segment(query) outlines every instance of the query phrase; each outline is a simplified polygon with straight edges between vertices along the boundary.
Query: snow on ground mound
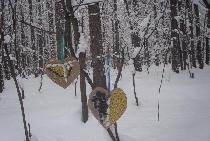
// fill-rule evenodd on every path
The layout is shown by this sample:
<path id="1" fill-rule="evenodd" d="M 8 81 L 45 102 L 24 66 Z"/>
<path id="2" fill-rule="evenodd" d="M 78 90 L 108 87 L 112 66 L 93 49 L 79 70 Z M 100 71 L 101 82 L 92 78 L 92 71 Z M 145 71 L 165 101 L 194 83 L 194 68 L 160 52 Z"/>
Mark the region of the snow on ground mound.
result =
<path id="1" fill-rule="evenodd" d="M 161 89 L 160 100 L 160 122 L 157 121 L 157 109 L 158 91 L 161 78 L 162 69 L 155 67 L 150 69 L 149 75 L 145 72 L 137 72 L 136 77 L 136 87 L 137 95 L 139 98 L 140 106 L 136 107 L 133 94 L 132 77 L 132 73 L 129 68 L 123 71 L 123 76 L 119 83 L 119 87 L 123 88 L 128 98 L 128 107 L 125 113 L 118 122 L 118 128 L 121 141 L 209 141 L 210 137 L 209 131 L 210 129 L 210 78 L 210 68 L 208 67 L 203 70 L 194 70 L 195 75 L 195 79 L 191 79 L 187 71 L 176 74 L 171 72 L 169 68 L 166 68 L 163 84 Z M 81 105 L 79 91 L 79 85 L 77 85 L 78 94 L 74 97 L 74 85 L 69 86 L 67 89 L 63 89 L 55 84 L 44 75 L 42 92 L 38 92 L 40 78 L 31 78 L 23 80 L 19 79 L 24 86 L 26 98 L 24 102 L 27 120 L 30 124 L 33 137 L 33 141 L 111 141 L 106 131 L 90 113 L 88 122 L 85 124 L 81 122 Z M 6 81 L 6 88 L 3 94 L 0 94 L 0 141 L 24 141 L 24 133 L 20 109 L 15 87 L 13 81 Z M 90 87 L 88 87 L 88 94 L 91 92 Z M 112 84 L 114 81 L 115 77 L 113 77 Z"/>

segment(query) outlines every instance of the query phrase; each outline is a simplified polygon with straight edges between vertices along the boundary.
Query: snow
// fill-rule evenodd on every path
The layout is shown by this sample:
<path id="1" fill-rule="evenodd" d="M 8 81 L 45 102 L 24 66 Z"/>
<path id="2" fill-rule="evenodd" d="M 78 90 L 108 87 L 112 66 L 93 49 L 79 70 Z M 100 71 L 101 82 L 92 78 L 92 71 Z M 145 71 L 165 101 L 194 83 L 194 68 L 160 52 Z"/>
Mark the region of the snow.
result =
<path id="1" fill-rule="evenodd" d="M 118 86 L 124 90 L 128 98 L 128 106 L 126 112 L 118 122 L 118 130 L 121 141 L 209 141 L 210 137 L 209 131 L 210 129 L 210 86 L 210 67 L 207 67 L 203 70 L 196 69 L 192 71 L 195 73 L 195 78 L 191 79 L 187 71 L 177 74 L 172 72 L 168 65 L 165 69 L 164 79 L 160 94 L 158 94 L 163 66 L 159 67 L 150 67 L 150 73 L 144 72 L 136 72 L 136 89 L 140 104 L 139 108 L 135 104 L 135 100 L 133 95 L 132 76 L 131 67 L 124 69 L 122 77 Z M 36 141 L 111 141 L 106 131 L 93 116 L 89 111 L 89 119 L 86 124 L 81 122 L 81 103 L 79 91 L 79 83 L 77 83 L 77 96 L 74 96 L 74 85 L 70 85 L 67 89 L 63 89 L 54 83 L 45 75 L 43 77 L 43 86 L 41 92 L 38 91 L 40 83 L 40 79 L 31 77 L 27 79 L 18 78 L 24 86 L 26 98 L 24 100 L 26 119 L 31 124 L 32 140 Z M 5 91 L 0 96 L 0 141 L 24 141 L 24 133 L 22 120 L 18 98 L 13 80 L 5 81 Z M 160 101 L 160 122 L 157 121 L 157 104 L 158 96 Z M 91 92 L 90 87 L 87 82 L 87 95 Z M 114 83 L 115 77 L 112 76 L 112 82 Z M 111 70 L 112 75 L 115 73 Z"/>
<path id="2" fill-rule="evenodd" d="M 9 54 L 10 60 L 16 61 L 16 59 L 14 55 L 13 54 Z"/>
<path id="3" fill-rule="evenodd" d="M 205 5 L 203 0 L 193 0 L 193 3 L 199 5 L 199 7 L 205 11 L 206 7 L 206 5 Z M 209 0 L 206 1 L 208 2 Z"/>
<path id="4" fill-rule="evenodd" d="M 5 35 L 4 38 L 4 43 L 6 43 L 6 44 L 10 42 L 11 38 L 10 35 Z"/>
<path id="5" fill-rule="evenodd" d="M 145 17 L 139 26 L 139 28 L 140 26 L 143 31 L 144 30 L 148 23 L 149 23 L 151 15 L 149 13 L 146 18 Z M 139 33 L 139 36 L 143 38 L 144 36 L 144 32 L 142 31 Z"/>
<path id="6" fill-rule="evenodd" d="M 88 44 L 86 38 L 85 40 L 85 36 L 84 33 L 81 33 L 80 36 L 80 41 L 78 45 L 78 49 L 77 54 L 78 57 L 80 53 L 83 52 L 85 53 L 88 49 L 88 45 L 87 47 Z"/>
<path id="7" fill-rule="evenodd" d="M 135 68 L 133 64 L 134 64 L 134 60 L 132 59 L 130 59 L 128 63 L 129 63 L 131 72 L 133 73 L 131 74 L 135 74 L 136 72 Z"/>
<path id="8" fill-rule="evenodd" d="M 137 47 L 135 48 L 134 48 L 132 53 L 131 54 L 131 58 L 135 58 L 138 54 L 141 49 L 141 47 Z"/>
<path id="9" fill-rule="evenodd" d="M 82 3 L 83 4 L 89 4 L 98 2 L 102 2 L 102 0 L 83 0 Z M 75 6 L 79 5 L 79 2 L 73 1 L 72 5 L 74 6 L 77 5 Z"/>

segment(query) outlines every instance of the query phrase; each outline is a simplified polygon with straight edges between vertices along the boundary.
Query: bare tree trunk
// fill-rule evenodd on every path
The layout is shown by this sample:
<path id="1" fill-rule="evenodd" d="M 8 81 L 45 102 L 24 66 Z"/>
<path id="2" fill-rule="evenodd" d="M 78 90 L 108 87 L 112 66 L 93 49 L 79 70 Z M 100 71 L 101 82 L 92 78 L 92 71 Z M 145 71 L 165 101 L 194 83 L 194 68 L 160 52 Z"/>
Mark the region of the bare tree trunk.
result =
<path id="1" fill-rule="evenodd" d="M 21 77 L 25 77 L 23 76 L 22 75 L 25 69 L 25 62 L 24 57 L 25 57 L 22 51 L 22 49 L 20 49 L 20 64 L 19 75 L 20 73 Z M 22 22 L 20 26 L 22 27 L 20 27 L 21 29 L 21 34 L 20 32 L 21 36 L 21 45 L 25 47 L 26 46 L 25 43 L 25 36 L 24 29 L 24 25 Z M 22 21 L 24 21 L 24 18 L 23 7 L 22 5 L 20 10 L 22 11 L 20 12 Z"/>
<path id="2" fill-rule="evenodd" d="M 179 11 L 181 19 L 180 20 L 180 30 L 182 31 L 181 38 L 181 43 L 180 60 L 181 68 L 182 70 L 186 70 L 187 62 L 186 63 L 187 59 L 187 41 L 186 36 L 187 38 L 186 33 L 187 35 L 186 31 L 187 33 L 186 29 L 187 30 L 186 24 L 185 9 L 185 4 L 186 4 L 185 0 L 180 1 L 178 2 L 179 4 Z"/>
<path id="3" fill-rule="evenodd" d="M 44 67 L 44 64 L 43 53 L 45 41 L 44 39 L 45 35 L 46 34 L 41 31 L 41 36 L 40 34 L 37 40 L 38 40 L 39 56 L 38 54 L 39 62 L 38 60 L 39 64 L 38 75 L 42 74 L 41 73 L 41 71 Z"/>
<path id="4" fill-rule="evenodd" d="M 16 12 L 17 12 L 16 8 L 17 4 L 17 0 L 16 0 L 13 2 L 14 4 L 14 8 L 12 2 L 10 1 L 12 0 L 9 0 L 9 4 L 12 10 L 12 25 L 13 29 L 12 33 L 14 36 L 14 47 L 15 55 L 17 63 L 13 65 L 15 66 L 15 68 L 19 71 L 20 66 L 18 65 L 20 65 L 19 62 L 19 52 L 20 52 L 18 48 L 17 47 L 17 17 Z"/>
<path id="5" fill-rule="evenodd" d="M 5 76 L 6 79 L 8 80 L 12 79 L 10 77 L 11 75 L 8 62 L 7 58 L 3 53 L 2 60 L 3 64 L 3 68 Z"/>
<path id="6" fill-rule="evenodd" d="M 117 18 L 117 0 L 114 0 L 114 12 L 113 10 L 114 14 L 114 29 L 113 27 L 114 41 L 113 52 L 114 56 L 113 57 L 114 67 L 118 67 L 116 68 L 119 69 L 120 61 L 120 56 L 119 58 L 120 52 L 120 44 L 119 40 L 120 42 L 119 35 L 119 20 Z"/>
<path id="7" fill-rule="evenodd" d="M 67 0 L 65 5 L 64 2 L 63 3 L 62 1 L 65 15 L 65 42 L 66 42 L 65 44 L 68 49 L 71 47 L 72 47 L 72 33 L 71 22 L 72 22 L 69 15 L 69 12 L 68 12 L 72 5 L 71 6 L 71 1 L 69 0 Z M 72 13 L 70 14 L 75 14 L 73 13 Z M 67 52 L 66 49 L 65 52 Z M 64 54 L 67 55 L 67 53 Z M 65 0 L 61 0 L 63 1 Z"/>
<path id="8" fill-rule="evenodd" d="M 4 88 L 4 82 L 3 73 L 2 64 L 0 64 L 0 93 L 2 93 Z"/>
<path id="9" fill-rule="evenodd" d="M 209 55 L 210 51 L 209 50 L 210 46 L 209 41 L 210 40 L 207 36 L 206 38 L 206 61 L 205 62 L 208 66 L 209 64 L 209 60 L 210 56 Z"/>
<path id="10" fill-rule="evenodd" d="M 131 39 L 133 47 L 135 48 L 140 47 L 140 42 L 141 40 L 138 34 L 138 32 L 133 32 L 131 35 Z M 142 60 L 143 62 L 141 55 L 140 57 L 140 52 L 134 59 L 133 57 L 134 63 L 134 67 L 136 71 L 142 71 Z M 137 0 L 133 0 L 133 2 L 132 2 L 134 10 L 138 11 L 138 4 Z M 124 0 L 124 2 L 126 5 L 127 12 L 129 13 L 128 4 L 127 0 Z M 133 30 L 133 26 L 131 25 L 130 25 L 130 29 Z M 131 20 L 130 23 L 131 24 Z"/>
<path id="11" fill-rule="evenodd" d="M 38 64 L 37 62 L 38 58 L 36 54 L 35 38 L 35 31 L 33 26 L 30 26 L 31 38 L 31 46 L 33 51 L 34 49 L 33 55 L 33 59 L 31 63 L 33 63 L 33 72 L 35 75 L 36 77 L 36 74 L 35 74 L 37 70 Z M 28 0 L 29 5 L 29 9 L 30 23 L 32 25 L 34 21 L 33 20 L 33 5 L 32 0 Z"/>
<path id="12" fill-rule="evenodd" d="M 4 12 L 4 1 L 5 0 L 1 1 L 1 8 L 2 10 L 0 16 L 0 37 L 1 35 L 0 40 L 0 56 L 2 59 L 0 61 L 0 93 L 2 93 L 4 88 L 4 83 L 3 68 L 3 54 L 4 56 L 3 50 L 4 52 L 3 47 L 3 43 L 4 37 L 3 26 L 4 16 L 3 18 Z"/>
<path id="13" fill-rule="evenodd" d="M 210 55 L 209 57 L 210 49 L 209 51 L 210 45 L 210 38 L 208 37 L 206 37 L 206 59 L 205 63 L 209 65 L 209 63 Z M 208 9 L 207 20 L 207 27 L 210 32 L 210 9 Z M 207 35 L 210 34 L 210 33 L 207 33 Z"/>
<path id="14" fill-rule="evenodd" d="M 190 39 L 190 49 L 189 47 L 190 53 L 189 51 L 190 55 L 190 59 L 191 67 L 195 67 L 196 69 L 196 65 L 195 50 L 194 39 L 194 35 L 193 30 L 194 32 L 193 17 L 193 12 L 192 8 L 193 9 L 191 0 L 186 0 L 186 4 L 188 11 L 189 24 L 191 25 L 189 25 L 190 31 L 189 35 Z"/>
<path id="15" fill-rule="evenodd" d="M 139 103 L 138 98 L 136 94 L 135 80 L 135 73 L 132 74 L 133 79 L 133 83 L 134 93 L 136 104 L 138 107 L 139 105 Z"/>
<path id="16" fill-rule="evenodd" d="M 201 69 L 203 69 L 204 65 L 203 60 L 202 49 L 201 40 L 199 39 L 201 35 L 200 26 L 199 10 L 199 9 L 197 4 L 194 4 L 195 16 L 196 16 L 195 18 L 196 22 L 195 20 L 196 24 L 196 30 L 197 44 L 197 52 L 196 56 L 198 61 L 199 67 Z"/>
<path id="17" fill-rule="evenodd" d="M 178 26 L 178 22 L 176 18 L 177 15 L 178 17 L 177 8 L 178 4 L 177 2 L 179 1 L 175 0 L 170 0 L 171 17 L 171 32 L 172 48 L 171 52 L 172 56 L 172 69 L 173 71 L 178 73 L 179 71 L 179 63 L 180 57 L 179 59 L 179 54 L 180 50 L 179 52 L 180 46 L 179 39 Z"/>
<path id="18" fill-rule="evenodd" d="M 88 5 L 89 18 L 90 36 L 91 40 L 90 45 L 90 50 L 92 54 L 92 58 L 93 76 L 93 83 L 95 87 L 102 87 L 106 89 L 107 89 L 106 84 L 105 70 L 104 65 L 105 61 L 103 55 L 102 36 L 101 26 L 100 15 L 100 10 L 99 5 L 100 4 L 96 3 L 92 5 Z M 108 128 L 107 131 L 109 135 L 113 141 L 116 141 L 116 139 L 113 134 L 110 128 Z"/>
<path id="19" fill-rule="evenodd" d="M 55 17 L 56 33 L 57 49 L 58 58 L 60 58 L 60 43 L 62 34 L 64 34 L 64 20 L 65 16 L 66 16 L 64 12 L 64 8 L 65 4 L 64 1 L 55 1 Z M 71 24 L 67 25 L 70 26 L 70 25 Z M 67 23 L 67 18 L 66 21 Z"/>
<path id="20" fill-rule="evenodd" d="M 6 1 L 3 0 L 1 4 L 2 11 L 0 12 L 2 12 L 1 15 L 1 22 L 0 20 L 1 24 L 1 40 L 0 38 L 1 43 L 0 41 L 1 48 L 2 62 L 1 60 L 3 68 L 3 72 L 1 72 L 5 74 L 5 78 L 8 80 L 10 80 L 10 73 L 7 57 L 5 56 L 4 49 L 4 43 L 3 45 L 4 37 L 4 31 L 3 29 L 4 25 L 3 27 L 4 21 L 4 12 L 5 6 L 4 2 Z"/>
<path id="21" fill-rule="evenodd" d="M 92 58 L 93 74 L 93 82 L 95 86 L 102 87 L 106 89 L 106 81 L 104 63 L 105 61 L 103 55 L 102 37 L 101 25 L 100 16 L 100 10 L 99 5 L 97 2 L 96 4 L 88 6 L 89 17 L 90 35 L 91 40 L 90 45 L 90 50 L 92 54 Z"/>
<path id="22" fill-rule="evenodd" d="M 210 9 L 208 10 L 207 19 L 207 28 L 210 29 Z"/>
<path id="23" fill-rule="evenodd" d="M 88 111 L 87 100 L 86 91 L 86 87 L 85 76 L 83 71 L 80 71 L 80 88 L 81 94 L 82 110 L 82 120 L 84 123 L 87 122 L 88 118 Z M 81 52 L 79 55 L 79 57 L 80 69 L 83 70 L 85 69 L 85 62 L 86 54 Z"/>
<path id="24" fill-rule="evenodd" d="M 71 2 L 70 0 L 66 1 L 66 4 L 64 0 L 61 0 L 61 1 L 63 8 L 64 11 L 63 11 L 65 15 L 65 40 L 67 48 L 70 49 L 71 56 L 76 58 L 75 53 L 75 51 L 72 44 L 72 32 L 71 25 L 73 26 L 74 36 L 73 36 L 76 48 L 79 43 L 80 34 L 79 32 L 78 21 L 76 17 L 74 15 L 73 7 Z"/>

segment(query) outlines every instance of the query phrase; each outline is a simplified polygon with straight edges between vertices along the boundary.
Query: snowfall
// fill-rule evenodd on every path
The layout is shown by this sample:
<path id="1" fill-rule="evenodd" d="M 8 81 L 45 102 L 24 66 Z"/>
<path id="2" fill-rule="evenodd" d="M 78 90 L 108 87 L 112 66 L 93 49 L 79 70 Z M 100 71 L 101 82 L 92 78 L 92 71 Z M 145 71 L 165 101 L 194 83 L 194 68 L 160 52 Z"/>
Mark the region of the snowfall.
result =
<path id="1" fill-rule="evenodd" d="M 158 91 L 160 85 L 163 67 L 153 67 L 149 68 L 149 75 L 147 71 L 140 72 L 136 72 L 136 90 L 140 103 L 138 107 L 136 106 L 133 89 L 132 73 L 130 67 L 124 68 L 118 87 L 123 89 L 126 94 L 128 102 L 127 108 L 125 112 L 117 122 L 119 135 L 121 141 L 210 141 L 210 67 L 206 66 L 203 70 L 197 69 L 190 70 L 195 74 L 195 79 L 189 78 L 189 71 L 183 71 L 179 74 L 173 73 L 168 65 L 165 69 L 160 95 Z M 25 94 L 24 104 L 27 122 L 31 124 L 32 141 L 111 141 L 107 132 L 94 117 L 90 111 L 87 123 L 81 122 L 81 104 L 79 86 L 79 80 L 77 83 L 77 96 L 75 96 L 75 82 L 66 89 L 60 87 L 54 83 L 44 74 L 42 88 L 40 92 L 38 90 L 40 86 L 40 77 L 36 78 L 31 76 L 27 79 L 17 78 L 21 85 L 24 86 Z M 5 90 L 0 96 L 0 141 L 25 141 L 24 131 L 20 107 L 16 90 L 13 80 L 5 81 Z M 112 71 L 111 80 L 112 87 L 115 80 L 116 75 L 115 71 Z M 160 121 L 158 121 L 158 100 L 160 104 Z M 87 82 L 87 97 L 92 90 Z"/>

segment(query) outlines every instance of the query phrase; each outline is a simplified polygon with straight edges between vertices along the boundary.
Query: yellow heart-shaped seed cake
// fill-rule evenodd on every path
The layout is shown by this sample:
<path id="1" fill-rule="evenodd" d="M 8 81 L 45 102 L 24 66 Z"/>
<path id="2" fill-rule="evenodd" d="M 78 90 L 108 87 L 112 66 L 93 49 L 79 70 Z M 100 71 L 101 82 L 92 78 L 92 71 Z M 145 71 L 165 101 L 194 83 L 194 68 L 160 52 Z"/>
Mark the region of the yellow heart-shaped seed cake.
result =
<path id="1" fill-rule="evenodd" d="M 109 99 L 108 113 L 108 117 L 107 117 L 109 122 L 111 123 L 109 124 L 114 124 L 123 114 L 125 111 L 127 107 L 127 98 L 123 90 L 119 88 L 114 88 L 116 89 L 112 90 L 111 95 Z"/>

